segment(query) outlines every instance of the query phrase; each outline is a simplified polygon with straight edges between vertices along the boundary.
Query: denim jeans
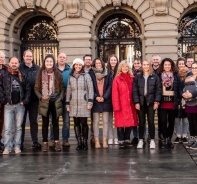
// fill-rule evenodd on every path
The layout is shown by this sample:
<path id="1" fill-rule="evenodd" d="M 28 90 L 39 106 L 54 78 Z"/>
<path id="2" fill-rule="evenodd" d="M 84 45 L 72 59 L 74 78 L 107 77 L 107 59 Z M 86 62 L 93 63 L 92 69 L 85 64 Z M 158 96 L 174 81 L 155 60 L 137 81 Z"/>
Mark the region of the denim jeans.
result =
<path id="1" fill-rule="evenodd" d="M 113 112 L 109 112 L 109 122 L 108 126 L 109 124 L 108 129 L 108 139 L 113 139 L 117 138 L 117 128 L 113 128 Z"/>
<path id="2" fill-rule="evenodd" d="M 65 107 L 65 103 L 64 101 L 62 105 L 63 105 L 62 119 L 63 119 L 62 135 L 62 140 L 64 141 L 69 139 L 70 135 L 70 120 L 69 113 L 66 109 Z M 53 127 L 51 122 L 50 125 L 50 140 L 54 140 Z"/>
<path id="3" fill-rule="evenodd" d="M 15 148 L 20 148 L 21 142 L 21 138 L 22 128 L 21 126 L 23 122 L 24 113 L 25 111 L 25 107 L 22 105 L 18 103 L 19 104 L 9 105 L 5 105 L 4 108 L 4 141 L 5 149 L 12 150 L 13 145 L 14 147 Z"/>
<path id="4" fill-rule="evenodd" d="M 188 133 L 189 124 L 188 119 L 189 118 L 177 118 L 176 117 L 175 122 L 174 130 L 177 136 L 177 137 L 181 138 L 181 136 L 184 137 L 186 137 Z"/>

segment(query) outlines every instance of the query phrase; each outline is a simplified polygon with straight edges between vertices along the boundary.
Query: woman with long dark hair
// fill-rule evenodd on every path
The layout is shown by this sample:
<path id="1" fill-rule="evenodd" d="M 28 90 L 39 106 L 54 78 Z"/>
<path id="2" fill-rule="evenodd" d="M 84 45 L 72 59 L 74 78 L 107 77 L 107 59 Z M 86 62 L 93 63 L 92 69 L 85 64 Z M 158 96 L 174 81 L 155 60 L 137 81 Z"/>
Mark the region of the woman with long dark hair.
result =
<path id="1" fill-rule="evenodd" d="M 88 141 L 88 134 L 89 128 L 87 122 L 87 118 L 90 117 L 91 110 L 93 103 L 93 96 L 94 94 L 92 81 L 90 75 L 84 71 L 84 63 L 82 59 L 78 58 L 75 58 L 73 62 L 72 69 L 68 83 L 67 92 L 66 103 L 66 107 L 70 117 L 73 117 L 74 121 L 74 126 L 75 134 L 78 144 L 76 150 L 82 149 L 87 150 L 88 148 L 87 139 Z"/>
<path id="2" fill-rule="evenodd" d="M 117 131 L 117 129 L 115 128 L 113 128 L 113 112 L 110 112 L 109 115 L 109 119 L 108 134 L 108 143 L 109 145 L 115 143 L 113 144 L 118 144 Z M 115 75 L 116 75 L 119 63 L 118 58 L 113 54 L 109 56 L 107 63 L 107 68 L 109 72 L 110 70 L 113 78 L 114 80 Z"/>
<path id="3" fill-rule="evenodd" d="M 99 58 L 95 58 L 92 64 L 92 68 L 89 72 L 93 82 L 94 94 L 94 98 L 92 110 L 93 116 L 94 138 L 95 136 L 95 148 L 99 148 L 101 147 L 99 141 L 99 129 L 100 113 L 102 114 L 103 126 L 103 148 L 107 148 L 108 146 L 107 141 L 108 133 L 109 113 L 113 111 L 112 106 L 111 94 L 112 82 L 112 78 L 111 71 L 108 71 L 106 67 L 105 68 L 105 63 Z"/>
<path id="4" fill-rule="evenodd" d="M 173 60 L 169 58 L 164 58 L 161 63 L 158 70 L 158 75 L 159 75 L 162 87 L 162 97 L 160 105 L 161 110 L 160 117 L 162 129 L 162 135 L 164 139 L 160 142 L 160 148 L 174 148 L 174 146 L 171 141 L 173 134 L 174 131 L 175 113 L 181 103 L 181 93 L 182 91 L 180 78 L 177 72 L 178 72 L 177 68 Z"/>
<path id="5" fill-rule="evenodd" d="M 42 127 L 43 147 L 43 151 L 48 151 L 48 133 L 49 119 L 50 115 L 52 116 L 52 120 L 53 128 L 55 143 L 55 150 L 57 151 L 61 151 L 61 149 L 59 141 L 59 116 L 62 115 L 62 102 L 64 93 L 62 76 L 55 66 L 55 61 L 54 56 L 50 54 L 46 56 L 44 60 L 41 68 L 36 79 L 35 88 L 35 93 L 37 96 L 39 100 L 39 104 L 38 111 L 41 116 L 42 114 Z"/>

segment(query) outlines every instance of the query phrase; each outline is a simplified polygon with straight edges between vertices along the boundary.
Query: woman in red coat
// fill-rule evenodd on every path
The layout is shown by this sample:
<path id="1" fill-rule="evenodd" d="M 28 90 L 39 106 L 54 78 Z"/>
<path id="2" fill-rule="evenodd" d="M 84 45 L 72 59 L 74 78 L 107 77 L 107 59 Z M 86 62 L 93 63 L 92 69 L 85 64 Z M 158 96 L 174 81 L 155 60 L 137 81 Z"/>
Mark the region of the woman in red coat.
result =
<path id="1" fill-rule="evenodd" d="M 133 104 L 132 95 L 132 86 L 134 78 L 132 74 L 131 69 L 127 62 L 125 60 L 120 63 L 118 68 L 117 75 L 114 80 L 113 82 L 112 91 L 112 102 L 114 110 L 115 124 L 117 128 L 118 139 L 120 148 L 123 148 L 130 145 L 130 134 L 133 126 L 137 126 L 138 124 L 137 116 L 134 103 Z"/>

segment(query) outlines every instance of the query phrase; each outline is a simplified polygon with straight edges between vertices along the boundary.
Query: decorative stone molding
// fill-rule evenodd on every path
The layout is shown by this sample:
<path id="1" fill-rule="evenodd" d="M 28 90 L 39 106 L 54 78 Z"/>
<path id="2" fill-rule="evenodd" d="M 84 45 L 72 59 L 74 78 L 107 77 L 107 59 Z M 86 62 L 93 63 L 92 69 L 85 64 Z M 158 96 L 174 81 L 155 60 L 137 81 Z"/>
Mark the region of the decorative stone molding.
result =
<path id="1" fill-rule="evenodd" d="M 113 6 L 118 7 L 116 6 L 121 6 L 121 0 L 112 0 Z"/>
<path id="2" fill-rule="evenodd" d="M 35 0 L 25 0 L 26 7 L 30 9 L 34 9 L 35 7 Z"/>
<path id="3" fill-rule="evenodd" d="M 71 18 L 76 17 L 80 17 L 80 1 L 78 0 L 66 0 L 67 12 L 68 17 Z"/>
<path id="4" fill-rule="evenodd" d="M 155 3 L 153 4 L 155 5 L 154 8 L 155 6 L 154 11 L 155 15 L 167 15 L 168 14 L 169 0 L 154 0 Z"/>

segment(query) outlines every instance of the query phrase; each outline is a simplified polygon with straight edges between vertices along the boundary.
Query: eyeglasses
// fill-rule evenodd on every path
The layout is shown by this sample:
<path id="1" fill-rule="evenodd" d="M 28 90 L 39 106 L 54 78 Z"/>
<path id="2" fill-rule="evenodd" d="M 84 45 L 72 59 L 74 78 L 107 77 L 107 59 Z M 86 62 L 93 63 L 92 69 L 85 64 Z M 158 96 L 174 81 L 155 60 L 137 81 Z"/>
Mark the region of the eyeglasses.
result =
<path id="1" fill-rule="evenodd" d="M 197 67 L 192 67 L 192 69 L 197 69 Z"/>

